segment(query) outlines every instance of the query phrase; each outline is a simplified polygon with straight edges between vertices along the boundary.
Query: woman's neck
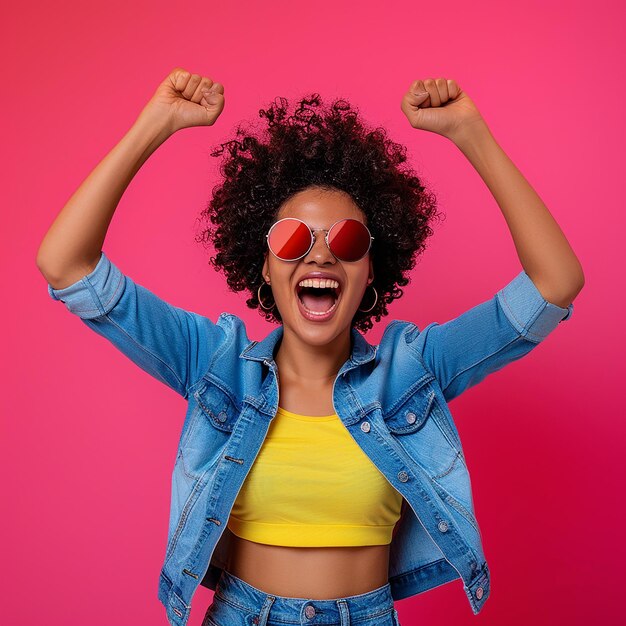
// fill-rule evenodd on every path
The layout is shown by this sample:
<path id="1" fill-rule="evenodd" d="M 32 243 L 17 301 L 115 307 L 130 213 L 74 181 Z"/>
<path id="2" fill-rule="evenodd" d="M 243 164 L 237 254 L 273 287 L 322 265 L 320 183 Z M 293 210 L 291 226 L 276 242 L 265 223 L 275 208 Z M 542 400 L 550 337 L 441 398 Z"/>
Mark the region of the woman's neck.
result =
<path id="1" fill-rule="evenodd" d="M 335 337 L 328 343 L 316 345 L 304 341 L 295 333 L 285 327 L 275 358 L 281 378 L 312 385 L 324 385 L 333 381 L 340 369 L 350 356 L 352 350 L 350 329 Z"/>

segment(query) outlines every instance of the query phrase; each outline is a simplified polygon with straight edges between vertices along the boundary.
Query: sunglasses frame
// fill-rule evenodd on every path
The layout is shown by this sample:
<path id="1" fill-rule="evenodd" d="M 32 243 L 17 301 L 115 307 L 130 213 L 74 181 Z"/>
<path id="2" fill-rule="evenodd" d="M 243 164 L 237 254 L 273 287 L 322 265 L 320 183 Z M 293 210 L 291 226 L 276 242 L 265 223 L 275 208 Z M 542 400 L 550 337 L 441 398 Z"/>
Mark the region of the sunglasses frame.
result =
<path id="1" fill-rule="evenodd" d="M 324 240 L 328 249 L 335 258 L 342 262 L 355 262 L 360 260 L 366 256 L 370 250 L 374 239 L 368 227 L 362 222 L 353 218 L 344 218 L 337 221 L 328 229 L 313 229 L 300 218 L 286 217 L 274 222 L 265 236 L 269 250 L 275 257 L 282 261 L 289 262 L 294 262 L 299 260 L 306 256 L 311 250 L 316 240 L 315 232 L 321 230 L 325 232 Z M 269 237 L 271 232 L 275 225 L 286 220 L 295 220 L 300 222 L 308 228 L 311 234 L 311 242 L 309 247 L 305 253 L 294 259 L 285 259 L 276 255 L 269 244 Z M 338 224 L 348 220 L 359 222 L 367 231 L 369 235 L 369 244 L 367 249 L 363 255 L 357 259 L 350 261 L 345 261 L 336 256 L 332 251 L 329 244 L 328 237 L 331 230 Z"/>

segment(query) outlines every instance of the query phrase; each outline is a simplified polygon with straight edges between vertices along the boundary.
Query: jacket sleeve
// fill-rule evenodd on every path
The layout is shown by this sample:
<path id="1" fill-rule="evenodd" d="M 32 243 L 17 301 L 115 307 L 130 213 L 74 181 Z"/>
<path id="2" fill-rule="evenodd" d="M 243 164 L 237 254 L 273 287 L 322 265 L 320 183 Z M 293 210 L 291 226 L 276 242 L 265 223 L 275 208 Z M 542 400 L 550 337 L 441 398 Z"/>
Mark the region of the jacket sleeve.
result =
<path id="1" fill-rule="evenodd" d="M 186 398 L 190 387 L 206 372 L 210 359 L 223 337 L 224 330 L 207 318 L 171 305 L 125 275 L 101 251 L 101 258 L 92 272 L 73 284 L 62 289 L 55 289 L 48 284 L 49 295 L 54 299 L 64 302 L 69 311 L 77 315 L 90 328 L 104 337 L 142 369 Z"/>
<path id="2" fill-rule="evenodd" d="M 438 380 L 447 401 L 456 397 L 494 372 L 527 354 L 551 333 L 560 322 L 569 319 L 573 311 L 573 302 L 565 309 L 545 300 L 528 275 L 523 270 L 491 299 L 475 306 L 454 319 L 442 324 L 433 321 L 420 332 L 417 328 L 412 344 L 418 352 L 424 364 Z"/>

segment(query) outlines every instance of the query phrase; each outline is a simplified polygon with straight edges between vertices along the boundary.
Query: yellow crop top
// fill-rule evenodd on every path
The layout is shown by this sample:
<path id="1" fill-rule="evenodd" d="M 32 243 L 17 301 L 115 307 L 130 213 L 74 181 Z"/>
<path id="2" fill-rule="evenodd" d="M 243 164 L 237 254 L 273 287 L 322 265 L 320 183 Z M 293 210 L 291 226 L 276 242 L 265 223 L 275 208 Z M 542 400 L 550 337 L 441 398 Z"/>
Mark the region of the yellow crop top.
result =
<path id="1" fill-rule="evenodd" d="M 279 407 L 263 445 L 235 501 L 227 526 L 235 535 L 259 543 L 297 547 L 382 545 L 391 543 L 394 527 L 400 516 L 403 498 L 360 448 L 336 414 L 320 417 L 295 414 Z"/>

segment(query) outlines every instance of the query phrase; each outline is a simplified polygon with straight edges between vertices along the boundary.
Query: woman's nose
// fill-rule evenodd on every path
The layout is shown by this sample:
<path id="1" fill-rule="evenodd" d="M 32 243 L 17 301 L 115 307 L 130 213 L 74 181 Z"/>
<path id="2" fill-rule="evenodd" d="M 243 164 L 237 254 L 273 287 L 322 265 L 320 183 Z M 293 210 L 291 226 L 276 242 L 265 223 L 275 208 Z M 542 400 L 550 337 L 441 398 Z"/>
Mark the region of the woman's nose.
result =
<path id="1" fill-rule="evenodd" d="M 306 256 L 305 259 L 312 259 L 321 264 L 328 262 L 335 262 L 336 259 L 326 244 L 325 237 L 325 231 L 320 229 L 314 232 L 314 242 L 312 248 Z"/>

